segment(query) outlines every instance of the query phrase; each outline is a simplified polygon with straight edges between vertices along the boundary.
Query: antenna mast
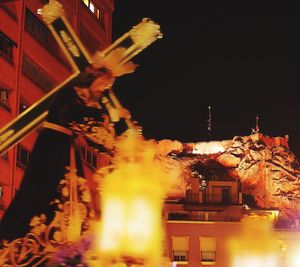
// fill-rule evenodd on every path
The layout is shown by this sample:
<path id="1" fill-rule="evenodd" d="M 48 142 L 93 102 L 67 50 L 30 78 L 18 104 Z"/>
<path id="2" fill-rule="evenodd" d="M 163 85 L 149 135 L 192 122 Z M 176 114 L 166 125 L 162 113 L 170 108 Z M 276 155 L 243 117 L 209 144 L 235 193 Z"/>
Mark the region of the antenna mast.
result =
<path id="1" fill-rule="evenodd" d="M 257 114 L 256 119 L 256 128 L 255 126 L 256 133 L 259 133 L 260 129 L 259 128 L 259 117 Z"/>
<path id="2" fill-rule="evenodd" d="M 208 109 L 208 139 L 211 140 L 212 138 L 212 118 L 211 107 L 209 104 Z"/>

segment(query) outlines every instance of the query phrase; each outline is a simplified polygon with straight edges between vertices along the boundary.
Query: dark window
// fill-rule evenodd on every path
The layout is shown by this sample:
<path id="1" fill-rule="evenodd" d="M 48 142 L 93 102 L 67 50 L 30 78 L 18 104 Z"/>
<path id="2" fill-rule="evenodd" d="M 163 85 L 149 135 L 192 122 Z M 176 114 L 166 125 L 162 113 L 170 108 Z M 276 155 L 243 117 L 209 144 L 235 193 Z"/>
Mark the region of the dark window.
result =
<path id="1" fill-rule="evenodd" d="M 10 38 L 0 31 L 0 55 L 4 57 L 4 58 L 10 62 L 13 62 L 13 49 L 16 45 Z"/>
<path id="2" fill-rule="evenodd" d="M 24 74 L 40 88 L 44 91 L 47 92 L 54 87 L 54 83 L 51 78 L 47 75 L 45 71 L 26 55 L 23 56 L 23 61 L 22 70 Z"/>
<path id="3" fill-rule="evenodd" d="M 230 202 L 230 189 L 228 188 L 224 188 L 226 189 L 222 189 L 222 201 L 223 203 L 227 203 Z"/>
<path id="4" fill-rule="evenodd" d="M 40 21 L 38 17 L 33 14 L 32 12 L 27 9 L 26 10 L 25 29 L 45 48 L 53 55 L 59 59 L 63 64 L 68 66 L 68 65 L 64 56 L 61 56 L 61 53 L 58 45 L 52 34 L 48 28 Z"/>
<path id="5" fill-rule="evenodd" d="M 11 111 L 9 105 L 9 100 L 8 102 L 9 94 L 9 90 L 0 88 L 0 106 L 7 110 L 9 112 Z"/>
<path id="6" fill-rule="evenodd" d="M 42 43 L 42 44 L 47 45 L 47 42 L 49 33 L 47 28 L 32 12 L 27 9 L 26 8 L 26 13 L 25 26 L 26 30 L 31 34 L 38 40 Z"/>
<path id="7" fill-rule="evenodd" d="M 0 9 L 1 9 L 14 20 L 16 21 L 18 20 L 17 15 L 17 4 L 15 3 L 7 4 L 3 3 L 5 4 L 0 4 Z M 0 3 L 2 2 L 4 1 L 0 1 Z M 10 1 L 5 1 L 8 2 Z M 11 2 L 13 2 L 12 0 Z"/>
<path id="8" fill-rule="evenodd" d="M 231 187 L 229 186 L 213 186 L 212 190 L 212 194 L 210 195 L 209 196 L 209 201 L 213 202 L 214 203 L 218 203 L 227 204 L 231 202 L 232 201 L 231 196 L 232 198 L 231 191 Z"/>
<path id="9" fill-rule="evenodd" d="M 30 156 L 30 151 L 26 149 L 26 148 L 21 145 L 18 145 L 17 148 L 17 166 L 23 169 L 27 167 L 28 165 L 29 160 Z"/>

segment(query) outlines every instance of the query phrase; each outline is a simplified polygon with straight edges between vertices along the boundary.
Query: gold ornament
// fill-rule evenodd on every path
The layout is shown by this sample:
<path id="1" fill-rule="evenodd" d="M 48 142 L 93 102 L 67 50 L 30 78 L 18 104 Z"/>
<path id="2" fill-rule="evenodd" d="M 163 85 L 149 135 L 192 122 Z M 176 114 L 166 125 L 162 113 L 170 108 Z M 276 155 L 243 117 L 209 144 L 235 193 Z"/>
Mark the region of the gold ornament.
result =
<path id="1" fill-rule="evenodd" d="M 58 1 L 54 0 L 50 0 L 49 3 L 50 4 L 45 5 L 43 8 L 38 10 L 38 14 L 41 14 L 43 18 L 43 19 L 47 24 L 51 24 L 54 21 L 59 17 L 64 16 L 64 11 L 62 6 Z"/>

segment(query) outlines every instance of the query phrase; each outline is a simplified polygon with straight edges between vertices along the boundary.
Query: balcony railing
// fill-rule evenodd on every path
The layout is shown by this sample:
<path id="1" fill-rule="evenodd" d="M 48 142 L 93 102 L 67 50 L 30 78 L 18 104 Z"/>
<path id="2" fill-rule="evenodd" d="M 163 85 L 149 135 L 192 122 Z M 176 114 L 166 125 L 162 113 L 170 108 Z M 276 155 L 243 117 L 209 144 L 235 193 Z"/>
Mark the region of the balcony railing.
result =
<path id="1" fill-rule="evenodd" d="M 210 194 L 202 193 L 202 201 L 200 200 L 199 193 L 188 193 L 185 198 L 186 203 L 193 203 L 212 204 L 218 204 L 227 205 L 234 204 L 238 204 L 239 200 L 239 198 L 238 194 L 222 195 L 224 194 Z"/>
<path id="2" fill-rule="evenodd" d="M 201 262 L 216 262 L 216 251 L 202 251 L 200 252 L 201 256 Z"/>
<path id="3" fill-rule="evenodd" d="M 177 221 L 212 221 L 217 222 L 239 222 L 241 218 L 240 213 L 235 216 L 231 214 L 214 212 L 207 212 L 207 214 L 204 213 L 206 213 L 204 210 L 203 212 L 196 214 L 183 213 L 177 212 L 169 213 L 168 218 L 168 220 Z"/>
<path id="4" fill-rule="evenodd" d="M 187 262 L 188 260 L 188 251 L 184 250 L 173 250 L 173 261 L 180 262 Z"/>

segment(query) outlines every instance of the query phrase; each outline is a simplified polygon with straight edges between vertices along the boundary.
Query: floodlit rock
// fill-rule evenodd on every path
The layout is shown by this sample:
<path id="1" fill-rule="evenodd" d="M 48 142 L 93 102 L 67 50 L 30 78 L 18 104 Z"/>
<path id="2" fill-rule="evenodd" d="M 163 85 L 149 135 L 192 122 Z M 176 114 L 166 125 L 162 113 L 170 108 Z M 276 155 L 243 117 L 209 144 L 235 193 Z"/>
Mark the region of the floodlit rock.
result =
<path id="1" fill-rule="evenodd" d="M 285 217 L 289 219 L 299 218 L 300 214 L 300 165 L 294 154 L 289 149 L 286 138 L 277 137 L 273 138 L 258 133 L 250 136 L 240 137 L 234 137 L 231 142 L 227 141 L 228 145 L 224 151 L 216 154 L 198 154 L 178 152 L 172 153 L 172 159 L 178 161 L 185 173 L 184 178 L 185 182 L 188 186 L 188 177 L 195 177 L 195 171 L 204 176 L 209 180 L 211 177 L 222 176 L 222 180 L 235 180 L 237 177 L 241 182 L 243 193 L 253 196 L 257 205 L 261 208 L 278 208 L 281 212 L 281 216 Z M 177 140 L 176 143 L 168 143 L 169 148 L 181 148 Z"/>
<path id="2" fill-rule="evenodd" d="M 217 159 L 219 163 L 220 163 L 224 166 L 229 168 L 238 167 L 241 162 L 241 158 L 229 153 L 225 153 L 221 155 Z"/>
<path id="3" fill-rule="evenodd" d="M 158 153 L 162 155 L 166 155 L 173 151 L 176 151 L 177 153 L 181 152 L 183 148 L 183 144 L 178 141 L 174 141 L 166 139 L 165 139 L 158 142 L 158 147 L 159 149 Z"/>

